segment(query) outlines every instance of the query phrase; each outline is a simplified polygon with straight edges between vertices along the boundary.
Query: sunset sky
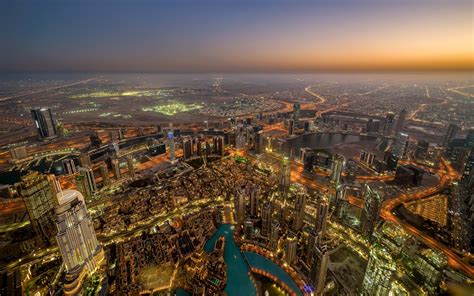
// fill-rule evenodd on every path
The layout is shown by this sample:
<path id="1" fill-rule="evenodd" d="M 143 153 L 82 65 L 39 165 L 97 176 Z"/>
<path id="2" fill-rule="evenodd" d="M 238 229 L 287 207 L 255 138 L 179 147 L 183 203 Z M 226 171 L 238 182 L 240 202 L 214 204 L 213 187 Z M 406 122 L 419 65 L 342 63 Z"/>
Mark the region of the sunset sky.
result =
<path id="1" fill-rule="evenodd" d="M 350 1 L 329 0 L 325 1 L 226 1 L 187 1 L 183 0 L 165 1 L 98 1 L 0 0 L 0 72 L 23 71 L 105 71 L 185 72 L 189 71 L 246 72 L 351 71 L 391 71 L 470 70 L 474 69 L 473 10 L 471 1 L 406 0 Z"/>

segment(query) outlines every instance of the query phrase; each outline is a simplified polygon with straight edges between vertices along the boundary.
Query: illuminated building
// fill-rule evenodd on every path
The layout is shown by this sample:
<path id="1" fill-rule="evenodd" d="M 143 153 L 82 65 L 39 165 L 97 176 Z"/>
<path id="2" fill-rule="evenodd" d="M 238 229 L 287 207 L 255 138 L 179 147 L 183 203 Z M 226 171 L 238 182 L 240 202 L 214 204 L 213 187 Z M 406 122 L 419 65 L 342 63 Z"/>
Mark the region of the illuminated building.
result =
<path id="1" fill-rule="evenodd" d="M 427 156 L 428 154 L 429 144 L 427 141 L 423 140 L 419 140 L 414 154 L 416 159 L 420 160 L 424 160 Z"/>
<path id="2" fill-rule="evenodd" d="M 383 129 L 383 133 L 385 136 L 389 136 L 391 135 L 395 116 L 393 112 L 388 112 L 386 115 L 384 122 Z"/>
<path id="3" fill-rule="evenodd" d="M 279 190 L 282 194 L 284 199 L 286 199 L 288 192 L 289 189 L 291 172 L 290 161 L 288 157 L 283 157 L 281 161 L 279 174 L 278 177 L 278 182 Z"/>
<path id="4" fill-rule="evenodd" d="M 250 213 L 251 217 L 257 217 L 259 205 L 260 191 L 258 187 L 254 186 L 253 185 L 250 189 Z"/>
<path id="5" fill-rule="evenodd" d="M 122 176 L 121 177 L 120 163 L 119 159 L 116 158 L 111 160 L 112 168 L 114 175 L 114 176 L 116 180 L 120 180 Z"/>
<path id="6" fill-rule="evenodd" d="M 468 183 L 469 178 L 472 177 L 474 169 L 474 147 L 472 147 L 469 155 L 463 169 L 463 174 L 461 180 L 464 183 Z"/>
<path id="7" fill-rule="evenodd" d="M 400 159 L 404 157 L 406 155 L 406 151 L 407 151 L 409 137 L 408 134 L 404 133 L 398 133 L 397 136 L 395 144 L 393 150 L 393 154 Z"/>
<path id="8" fill-rule="evenodd" d="M 220 156 L 224 156 L 225 152 L 224 147 L 224 137 L 220 136 L 219 136 L 215 137 L 215 138 L 217 146 L 215 147 L 216 153 L 216 154 Z"/>
<path id="9" fill-rule="evenodd" d="M 92 220 L 87 211 L 83 197 L 80 192 L 73 190 L 64 190 L 57 195 L 59 203 L 55 208 L 57 233 L 56 239 L 66 272 L 66 282 L 64 285 L 64 293 L 67 295 L 78 295 L 81 289 L 84 279 L 96 270 L 104 258 L 103 252 L 97 240 Z"/>
<path id="10" fill-rule="evenodd" d="M 321 246 L 317 245 L 313 245 L 314 250 L 313 253 L 313 258 L 311 267 L 310 272 L 310 279 L 314 286 L 314 291 L 315 295 L 322 295 L 325 287 L 326 277 L 328 268 L 329 260 L 329 254 L 328 249 L 326 245 Z"/>
<path id="11" fill-rule="evenodd" d="M 86 197 L 90 197 L 91 196 L 97 191 L 97 187 L 93 171 L 91 168 L 87 168 L 79 167 L 78 170 L 79 176 L 76 177 L 76 181 L 80 190 Z"/>
<path id="12" fill-rule="evenodd" d="M 240 190 L 236 190 L 235 195 L 236 202 L 235 200 L 236 206 L 236 219 L 238 224 L 242 224 L 244 222 L 245 216 L 245 205 L 246 207 L 245 200 L 245 195 L 244 191 Z"/>
<path id="13" fill-rule="evenodd" d="M 36 172 L 32 172 L 22 177 L 19 187 L 19 193 L 25 203 L 26 207 L 32 227 L 36 234 L 41 237 L 44 241 L 51 242 L 51 238 L 54 237 L 55 232 L 54 221 L 54 208 L 57 204 L 57 200 L 54 194 L 53 186 L 47 176 Z"/>
<path id="14" fill-rule="evenodd" d="M 306 243 L 306 252 L 305 263 L 311 268 L 314 257 L 315 246 L 319 246 L 320 244 L 320 234 L 313 230 L 309 231 Z"/>
<path id="15" fill-rule="evenodd" d="M 133 157 L 130 155 L 128 155 L 127 158 L 127 165 L 129 177 L 134 178 L 135 176 L 135 170 L 133 161 Z"/>
<path id="16" fill-rule="evenodd" d="M 119 145 L 118 142 L 114 141 L 112 141 L 108 146 L 109 151 L 113 157 L 117 157 L 119 155 L 120 151 Z"/>
<path id="17" fill-rule="evenodd" d="M 336 215 L 338 219 L 343 219 L 346 215 L 349 206 L 348 202 L 346 198 L 346 188 L 344 185 L 340 185 L 336 187 L 335 192 L 335 202 L 334 200 L 335 208 L 335 215 Z"/>
<path id="18" fill-rule="evenodd" d="M 301 109 L 301 107 L 300 103 L 294 103 L 293 106 L 293 118 L 295 123 L 297 124 L 299 121 Z"/>
<path id="19" fill-rule="evenodd" d="M 21 146 L 19 147 L 15 147 L 10 149 L 10 154 L 11 158 L 10 162 L 14 164 L 22 162 L 27 160 L 31 160 L 32 158 L 33 157 L 29 157 L 25 146 Z"/>
<path id="20" fill-rule="evenodd" d="M 66 175 L 70 175 L 76 173 L 77 171 L 77 169 L 73 159 L 69 158 L 67 158 L 62 160 L 62 164 L 63 170 Z"/>
<path id="21" fill-rule="evenodd" d="M 443 140 L 442 146 L 447 147 L 451 140 L 454 139 L 454 138 L 459 130 L 459 128 L 457 125 L 453 124 L 449 124 L 445 136 Z"/>
<path id="22" fill-rule="evenodd" d="M 253 239 L 254 230 L 254 226 L 252 221 L 250 220 L 245 220 L 243 224 L 244 228 L 244 232 L 245 238 L 250 240 Z"/>
<path id="23" fill-rule="evenodd" d="M 364 184 L 364 204 L 362 212 L 361 221 L 361 229 L 363 234 L 367 237 L 371 237 L 379 217 L 380 208 L 382 200 L 381 193 L 372 189 L 368 184 Z"/>
<path id="24" fill-rule="evenodd" d="M 424 171 L 420 169 L 417 167 L 410 165 L 402 165 L 397 167 L 395 176 L 394 180 L 397 184 L 407 186 L 420 186 L 423 178 Z"/>
<path id="25" fill-rule="evenodd" d="M 316 233 L 320 233 L 320 234 L 322 238 L 325 236 L 327 225 L 328 205 L 327 201 L 325 198 L 321 198 L 318 203 L 317 208 L 317 212 L 315 224 L 315 229 Z"/>
<path id="26" fill-rule="evenodd" d="M 175 151 L 174 133 L 173 130 L 169 130 L 171 131 L 168 131 L 167 136 L 168 140 L 169 152 L 170 157 L 169 157 L 172 162 L 174 162 L 176 158 Z"/>
<path id="27" fill-rule="evenodd" d="M 183 141 L 183 156 L 185 160 L 191 158 L 193 155 L 192 139 L 188 138 L 184 138 Z"/>
<path id="28" fill-rule="evenodd" d="M 263 204 L 261 212 L 262 224 L 262 235 L 267 237 L 271 234 L 270 233 L 272 222 L 272 207 L 271 202 L 268 202 L 268 201 Z"/>
<path id="29" fill-rule="evenodd" d="M 289 119 L 291 120 L 288 120 L 288 133 L 289 135 L 293 135 L 294 133 L 295 125 L 295 121 L 293 119 Z"/>
<path id="30" fill-rule="evenodd" d="M 403 129 L 405 124 L 405 121 L 407 113 L 406 109 L 402 109 L 399 114 L 397 122 L 395 128 L 395 133 L 396 135 L 400 133 Z"/>
<path id="31" fill-rule="evenodd" d="M 383 249 L 380 245 L 376 244 L 372 246 L 369 256 L 369 261 L 365 273 L 361 289 L 362 295 L 388 295 L 391 289 L 392 277 L 395 271 L 395 263 L 392 258 L 387 251 Z"/>
<path id="32" fill-rule="evenodd" d="M 334 158 L 333 160 L 332 167 L 331 182 L 334 184 L 340 184 L 343 170 L 344 162 L 344 157 L 341 155 L 337 154 Z"/>
<path id="33" fill-rule="evenodd" d="M 369 165 L 369 166 L 372 165 L 375 159 L 375 155 L 374 153 L 370 153 L 364 150 L 363 149 L 360 153 L 360 161 Z"/>
<path id="34" fill-rule="evenodd" d="M 269 247 L 274 251 L 276 251 L 278 246 L 278 242 L 280 238 L 280 224 L 277 222 L 272 222 L 271 225 L 271 230 L 269 242 Z"/>
<path id="35" fill-rule="evenodd" d="M 297 245 L 297 241 L 296 234 L 290 231 L 287 236 L 285 244 L 285 248 L 284 259 L 287 263 L 291 265 L 292 264 L 296 261 L 297 257 L 296 258 Z"/>
<path id="36" fill-rule="evenodd" d="M 85 153 L 84 153 L 79 156 L 79 165 L 82 167 L 90 167 L 92 165 L 91 160 L 89 155 Z"/>
<path id="37" fill-rule="evenodd" d="M 299 194 L 296 196 L 295 211 L 293 220 L 292 229 L 295 231 L 299 231 L 303 225 L 304 218 L 305 214 L 306 199 L 306 195 L 304 194 Z"/>
<path id="38" fill-rule="evenodd" d="M 49 139 L 57 137 L 57 129 L 56 124 L 53 118 L 51 110 L 48 108 L 36 108 L 31 110 L 32 117 L 35 123 L 39 137 L 42 140 Z"/>
<path id="39" fill-rule="evenodd" d="M 101 163 L 99 167 L 100 174 L 102 178 L 102 182 L 103 186 L 107 186 L 110 185 L 110 180 L 107 165 L 106 163 Z"/>

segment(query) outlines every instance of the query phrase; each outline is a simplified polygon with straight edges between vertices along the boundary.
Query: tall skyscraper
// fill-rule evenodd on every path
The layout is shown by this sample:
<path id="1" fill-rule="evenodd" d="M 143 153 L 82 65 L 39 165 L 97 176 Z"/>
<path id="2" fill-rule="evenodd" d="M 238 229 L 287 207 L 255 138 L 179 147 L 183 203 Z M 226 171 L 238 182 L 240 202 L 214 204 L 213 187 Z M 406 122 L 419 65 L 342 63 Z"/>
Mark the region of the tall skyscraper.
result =
<path id="1" fill-rule="evenodd" d="M 319 200 L 318 204 L 317 213 L 315 224 L 315 231 L 321 235 L 321 238 L 324 238 L 326 231 L 327 226 L 327 222 L 328 208 L 329 208 L 327 200 L 323 197 Z"/>
<path id="2" fill-rule="evenodd" d="M 310 279 L 314 286 L 314 295 L 323 295 L 324 290 L 325 286 L 327 272 L 329 261 L 329 253 L 326 245 L 314 245 L 313 260 L 310 271 Z"/>
<path id="3" fill-rule="evenodd" d="M 291 170 L 290 161 L 288 157 L 283 157 L 283 158 L 280 165 L 280 169 L 278 177 L 279 190 L 282 194 L 284 199 L 286 199 L 288 192 L 291 179 Z"/>
<path id="4" fill-rule="evenodd" d="M 130 155 L 128 155 L 127 158 L 127 163 L 128 173 L 130 178 L 134 178 L 135 176 L 135 170 L 133 161 L 133 157 Z"/>
<path id="5" fill-rule="evenodd" d="M 404 157 L 406 154 L 407 149 L 408 145 L 409 138 L 408 134 L 404 133 L 398 133 L 397 136 L 395 144 L 393 150 L 393 154 L 400 159 Z"/>
<path id="6" fill-rule="evenodd" d="M 191 158 L 193 155 L 192 139 L 190 138 L 184 138 L 183 141 L 183 156 L 185 160 Z"/>
<path id="7" fill-rule="evenodd" d="M 269 241 L 269 247 L 274 251 L 276 251 L 278 246 L 278 244 L 280 237 L 280 226 L 278 222 L 272 222 L 271 225 L 271 229 Z"/>
<path id="8" fill-rule="evenodd" d="M 103 186 L 107 186 L 110 185 L 110 181 L 109 174 L 107 166 L 107 165 L 105 162 L 100 164 L 99 168 Z"/>
<path id="9" fill-rule="evenodd" d="M 396 266 L 394 261 L 386 250 L 384 250 L 380 245 L 376 244 L 370 250 L 369 259 L 362 284 L 362 295 L 389 295 L 390 287 L 391 289 L 392 276 L 396 270 Z"/>
<path id="10" fill-rule="evenodd" d="M 246 206 L 245 201 L 245 193 L 243 190 L 237 189 L 235 192 L 235 197 L 236 219 L 238 224 L 243 224 L 245 217 L 245 210 Z"/>
<path id="11" fill-rule="evenodd" d="M 120 164 L 120 160 L 116 158 L 115 158 L 111 160 L 112 168 L 114 175 L 115 179 L 117 180 L 121 179 L 122 175 L 121 176 Z"/>
<path id="12" fill-rule="evenodd" d="M 333 160 L 332 167 L 331 182 L 334 184 L 340 184 L 343 170 L 344 162 L 344 156 L 337 154 L 334 158 Z"/>
<path id="13" fill-rule="evenodd" d="M 385 136 L 389 136 L 392 134 L 392 130 L 394 122 L 395 114 L 392 112 L 388 112 L 386 115 L 384 122 L 383 129 L 383 133 Z"/>
<path id="14" fill-rule="evenodd" d="M 295 123 L 297 124 L 299 122 L 301 107 L 300 103 L 294 103 L 293 106 L 293 118 Z"/>
<path id="15" fill-rule="evenodd" d="M 450 141 L 455 137 L 459 130 L 459 128 L 457 125 L 453 124 L 449 124 L 444 138 L 442 143 L 443 147 L 448 147 Z"/>
<path id="16" fill-rule="evenodd" d="M 429 144 L 427 141 L 423 140 L 419 140 L 415 151 L 415 158 L 419 160 L 424 160 L 427 156 L 428 154 Z"/>
<path id="17" fill-rule="evenodd" d="M 334 201 L 335 207 L 335 215 L 340 219 L 345 215 L 344 211 L 346 210 L 346 205 L 347 201 L 346 196 L 346 186 L 339 184 L 335 189 Z"/>
<path id="18" fill-rule="evenodd" d="M 382 202 L 382 198 L 381 193 L 373 189 L 366 183 L 364 186 L 364 204 L 362 212 L 361 221 L 361 229 L 363 234 L 367 237 L 371 237 L 377 222 L 379 218 L 380 207 Z"/>
<path id="19" fill-rule="evenodd" d="M 293 135 L 294 133 L 295 125 L 295 121 L 293 119 L 289 119 L 291 120 L 288 120 L 288 133 L 289 135 Z"/>
<path id="20" fill-rule="evenodd" d="M 260 195 L 260 191 L 259 187 L 256 186 L 252 186 L 250 189 L 250 213 L 251 217 L 257 217 L 258 213 L 259 203 Z"/>
<path id="21" fill-rule="evenodd" d="M 79 176 L 76 177 L 76 181 L 78 185 L 79 190 L 87 197 L 91 197 L 97 190 L 97 186 L 95 180 L 94 173 L 92 169 L 93 168 L 86 168 L 80 167 L 78 168 Z"/>
<path id="22" fill-rule="evenodd" d="M 56 123 L 53 117 L 51 110 L 48 108 L 35 108 L 31 110 L 32 117 L 35 123 L 39 137 L 42 140 L 49 139 L 57 137 L 57 130 Z"/>
<path id="23" fill-rule="evenodd" d="M 271 202 L 268 201 L 263 204 L 261 212 L 262 222 L 262 235 L 266 237 L 267 237 L 271 234 L 270 233 L 272 222 L 272 207 Z"/>
<path id="24" fill-rule="evenodd" d="M 79 165 L 82 167 L 88 167 L 92 166 L 92 163 L 90 157 L 87 153 L 82 153 L 79 157 Z"/>
<path id="25" fill-rule="evenodd" d="M 224 147 L 224 137 L 220 136 L 217 136 L 216 139 L 217 146 L 216 149 L 216 154 L 220 156 L 224 156 L 225 152 Z"/>
<path id="26" fill-rule="evenodd" d="M 297 239 L 296 234 L 290 231 L 287 236 L 285 246 L 284 260 L 290 265 L 296 262 L 297 256 L 296 257 L 297 245 Z"/>
<path id="27" fill-rule="evenodd" d="M 167 134 L 169 150 L 169 157 L 172 162 L 174 162 L 176 158 L 175 151 L 175 147 L 174 134 L 173 130 L 170 130 Z"/>
<path id="28" fill-rule="evenodd" d="M 54 208 L 57 204 L 57 200 L 54 194 L 53 186 L 49 181 L 47 176 L 36 172 L 30 172 L 22 178 L 19 187 L 19 193 L 25 203 L 32 227 L 36 234 L 42 238 L 45 242 L 51 242 L 55 234 L 54 219 Z"/>
<path id="29" fill-rule="evenodd" d="M 402 109 L 399 114 L 397 122 L 395 129 L 395 134 L 401 133 L 405 125 L 405 122 L 407 113 L 406 109 Z"/>
<path id="30" fill-rule="evenodd" d="M 66 272 L 66 282 L 64 286 L 64 291 L 65 295 L 77 295 L 81 288 L 85 277 L 93 273 L 105 258 L 102 249 L 97 240 L 92 220 L 87 211 L 83 197 L 80 192 L 73 190 L 64 190 L 58 194 L 57 198 L 59 203 L 55 208 L 57 233 L 56 239 L 61 256 L 63 260 Z"/>
<path id="31" fill-rule="evenodd" d="M 300 230 L 303 225 L 305 213 L 306 199 L 306 195 L 304 194 L 298 194 L 296 197 L 294 217 L 293 220 L 292 229 L 296 232 Z"/>
<path id="32" fill-rule="evenodd" d="M 73 159 L 69 158 L 65 158 L 67 159 L 63 159 L 62 162 L 63 172 L 68 175 L 69 175 L 73 174 L 77 172 L 77 169 Z"/>

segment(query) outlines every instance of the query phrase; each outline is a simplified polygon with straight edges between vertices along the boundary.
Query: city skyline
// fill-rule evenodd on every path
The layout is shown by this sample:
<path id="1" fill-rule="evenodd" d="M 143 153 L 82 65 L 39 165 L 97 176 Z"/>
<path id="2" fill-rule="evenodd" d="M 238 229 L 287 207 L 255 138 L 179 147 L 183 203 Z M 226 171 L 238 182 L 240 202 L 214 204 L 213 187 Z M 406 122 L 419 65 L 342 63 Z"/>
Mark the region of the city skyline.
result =
<path id="1" fill-rule="evenodd" d="M 0 33 L 1 39 L 6 41 L 0 50 L 0 72 L 45 71 L 88 72 L 302 72 L 349 71 L 471 71 L 474 66 L 474 51 L 472 41 L 472 4 L 468 1 L 404 1 L 394 3 L 371 1 L 302 1 L 295 3 L 288 1 L 244 1 L 228 2 L 206 1 L 197 2 L 187 1 L 119 1 L 115 3 L 83 1 L 70 2 L 50 1 L 25 1 L 2 1 L 0 12 L 2 27 L 12 28 Z"/>

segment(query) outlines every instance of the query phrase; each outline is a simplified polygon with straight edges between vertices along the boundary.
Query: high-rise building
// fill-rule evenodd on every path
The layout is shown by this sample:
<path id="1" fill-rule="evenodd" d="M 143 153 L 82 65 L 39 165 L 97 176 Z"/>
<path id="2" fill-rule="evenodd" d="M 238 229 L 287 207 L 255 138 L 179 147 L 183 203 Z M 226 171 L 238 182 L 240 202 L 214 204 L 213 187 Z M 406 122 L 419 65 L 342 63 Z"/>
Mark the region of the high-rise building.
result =
<path id="1" fill-rule="evenodd" d="M 128 155 L 127 158 L 127 163 L 128 173 L 130 178 L 134 178 L 135 176 L 135 170 L 134 166 L 133 157 L 130 155 Z"/>
<path id="2" fill-rule="evenodd" d="M 310 230 L 312 231 L 309 231 L 306 243 L 306 253 L 305 262 L 310 269 L 311 267 L 314 259 L 315 247 L 319 247 L 321 243 L 321 235 L 314 230 Z"/>
<path id="3" fill-rule="evenodd" d="M 22 198 L 25 204 L 33 230 L 39 236 L 46 242 L 51 242 L 51 239 L 55 236 L 54 217 L 54 208 L 57 204 L 57 200 L 54 194 L 53 186 L 47 176 L 36 172 L 31 172 L 24 176 L 23 176 L 19 185 L 19 194 Z"/>
<path id="4" fill-rule="evenodd" d="M 77 169 L 74 160 L 70 158 L 67 158 L 62 160 L 62 164 L 63 170 L 66 175 L 70 175 L 76 173 L 77 171 Z"/>
<path id="5" fill-rule="evenodd" d="M 107 186 L 110 185 L 110 181 L 109 174 L 107 166 L 107 165 L 105 162 L 100 164 L 99 168 L 103 186 Z"/>
<path id="6" fill-rule="evenodd" d="M 453 124 L 449 124 L 444 138 L 442 143 L 443 147 L 447 147 L 452 139 L 455 137 L 459 130 L 459 128 L 457 125 Z"/>
<path id="7" fill-rule="evenodd" d="M 328 249 L 326 245 L 314 245 L 313 260 L 310 271 L 310 279 L 314 286 L 314 295 L 323 295 L 324 290 L 325 286 L 327 272 L 329 261 L 329 253 Z"/>
<path id="8" fill-rule="evenodd" d="M 254 235 L 254 224 L 252 220 L 246 219 L 243 224 L 244 228 L 244 234 L 246 239 L 253 239 Z"/>
<path id="9" fill-rule="evenodd" d="M 224 147 L 224 137 L 220 136 L 218 136 L 214 139 L 216 139 L 216 143 L 217 145 L 216 150 L 216 154 L 220 156 L 224 156 L 225 152 Z"/>
<path id="10" fill-rule="evenodd" d="M 415 158 L 419 160 L 424 160 L 427 156 L 428 154 L 429 144 L 427 141 L 423 140 L 419 140 L 415 151 Z"/>
<path id="11" fill-rule="evenodd" d="M 61 256 L 63 260 L 66 272 L 66 282 L 64 286 L 64 291 L 65 295 L 77 295 L 80 291 L 85 277 L 93 273 L 105 258 L 102 250 L 97 240 L 92 220 L 87 211 L 83 197 L 80 192 L 73 190 L 64 190 L 57 195 L 59 203 L 55 208 L 56 222 L 57 232 L 56 239 Z"/>
<path id="12" fill-rule="evenodd" d="M 340 184 L 343 170 L 344 162 L 344 156 L 337 154 L 334 158 L 332 163 L 332 167 L 331 182 L 334 184 Z"/>
<path id="13" fill-rule="evenodd" d="M 402 109 L 399 114 L 395 129 L 395 134 L 401 133 L 405 125 L 405 122 L 407 113 L 406 109 Z"/>
<path id="14" fill-rule="evenodd" d="M 271 224 L 271 228 L 269 242 L 269 247 L 274 251 L 276 251 L 278 247 L 278 243 L 280 238 L 280 226 L 278 222 L 272 222 Z"/>
<path id="15" fill-rule="evenodd" d="M 296 234 L 290 231 L 287 236 L 285 244 L 285 248 L 284 259 L 290 265 L 296 262 L 297 256 L 296 257 L 297 245 L 297 239 Z"/>
<path id="16" fill-rule="evenodd" d="M 257 217 L 258 213 L 259 203 L 260 194 L 260 190 L 259 187 L 255 186 L 252 186 L 250 189 L 250 213 L 251 217 Z"/>
<path id="17" fill-rule="evenodd" d="M 15 147 L 10 149 L 10 153 L 11 159 L 13 163 L 17 163 L 27 159 L 31 159 L 31 157 L 28 157 L 28 154 L 25 146 L 21 146 L 19 147 Z"/>
<path id="18" fill-rule="evenodd" d="M 363 234 L 367 237 L 371 237 L 377 222 L 379 218 L 380 207 L 382 202 L 382 198 L 381 193 L 371 188 L 368 184 L 364 184 L 364 204 L 362 212 L 361 221 L 361 230 Z"/>
<path id="19" fill-rule="evenodd" d="M 48 108 L 35 108 L 31 110 L 32 117 L 35 123 L 39 137 L 42 140 L 49 139 L 57 137 L 57 130 L 56 123 L 53 117 L 51 110 Z"/>
<path id="20" fill-rule="evenodd" d="M 393 154 L 399 158 L 400 159 L 404 157 L 405 157 L 408 146 L 408 142 L 409 138 L 408 134 L 404 133 L 398 133 L 397 136 L 395 144 L 393 150 Z"/>
<path id="21" fill-rule="evenodd" d="M 391 289 L 392 277 L 396 269 L 396 266 L 394 261 L 388 252 L 383 249 L 380 245 L 376 244 L 370 250 L 369 259 L 362 284 L 362 295 L 389 295 L 390 289 Z"/>
<path id="22" fill-rule="evenodd" d="M 78 184 L 80 191 L 87 197 L 89 197 L 93 195 L 97 190 L 97 186 L 95 180 L 94 173 L 92 169 L 93 168 L 87 168 L 79 167 L 78 170 L 79 176 L 75 177 Z"/>
<path id="23" fill-rule="evenodd" d="M 346 186 L 345 186 L 341 184 L 337 186 L 336 185 L 334 198 L 335 210 L 335 215 L 340 219 L 342 219 L 344 215 L 345 217 L 345 212 L 347 204 L 346 193 Z"/>
<path id="24" fill-rule="evenodd" d="M 267 237 L 271 234 L 270 233 L 272 222 L 272 206 L 271 202 L 268 201 L 263 204 L 261 212 L 262 224 L 262 235 L 266 237 Z"/>
<path id="25" fill-rule="evenodd" d="M 169 150 L 169 157 L 172 162 L 174 162 L 176 158 L 175 151 L 175 147 L 174 134 L 173 130 L 169 130 L 167 134 Z"/>
<path id="26" fill-rule="evenodd" d="M 474 147 L 472 147 L 470 152 L 469 156 L 468 156 L 463 169 L 463 174 L 461 180 L 462 182 L 466 184 L 469 183 L 471 177 L 472 177 L 474 169 Z"/>
<path id="27" fill-rule="evenodd" d="M 388 112 L 386 115 L 384 122 L 383 129 L 383 133 L 385 136 L 389 136 L 392 134 L 392 130 L 394 122 L 395 114 L 392 112 Z"/>
<path id="28" fill-rule="evenodd" d="M 323 197 L 319 200 L 317 207 L 317 212 L 315 224 L 315 229 L 316 233 L 320 233 L 321 234 L 321 238 L 324 238 L 326 231 L 327 226 L 327 222 L 328 208 L 329 208 L 327 200 Z"/>
<path id="29" fill-rule="evenodd" d="M 120 180 L 122 177 L 120 167 L 120 163 L 119 159 L 115 158 L 111 160 L 112 169 L 114 174 L 114 176 L 116 180 Z"/>
<path id="30" fill-rule="evenodd" d="M 246 206 L 245 199 L 245 192 L 242 190 L 237 189 L 235 193 L 235 201 L 236 207 L 235 205 L 236 211 L 236 219 L 238 224 L 243 224 L 245 217 L 245 210 Z"/>
<path id="31" fill-rule="evenodd" d="M 185 160 L 191 158 L 193 155 L 193 149 L 192 139 L 190 138 L 184 138 L 183 141 L 183 156 Z"/>
<path id="32" fill-rule="evenodd" d="M 119 128 L 118 131 L 118 138 L 119 140 L 123 140 L 124 138 L 124 133 L 122 128 Z"/>
<path id="33" fill-rule="evenodd" d="M 300 103 L 294 103 L 293 106 L 293 119 L 296 124 L 299 122 L 300 114 L 301 110 L 301 106 Z"/>
<path id="34" fill-rule="evenodd" d="M 288 192 L 290 184 L 291 179 L 291 172 L 290 161 L 288 157 L 283 157 L 280 165 L 280 169 L 278 177 L 278 182 L 279 190 L 282 194 L 284 199 L 286 199 Z"/>
<path id="35" fill-rule="evenodd" d="M 85 153 L 82 153 L 79 157 L 79 165 L 82 167 L 91 167 L 92 165 L 92 163 L 89 155 Z"/>
<path id="36" fill-rule="evenodd" d="M 306 195 L 304 194 L 298 194 L 296 197 L 295 208 L 294 217 L 293 221 L 292 228 L 296 232 L 300 230 L 303 225 L 305 213 L 306 199 Z"/>
<path id="37" fill-rule="evenodd" d="M 288 133 L 289 135 L 293 135 L 294 133 L 295 125 L 295 121 L 293 119 L 289 119 L 291 120 L 288 120 Z"/>

